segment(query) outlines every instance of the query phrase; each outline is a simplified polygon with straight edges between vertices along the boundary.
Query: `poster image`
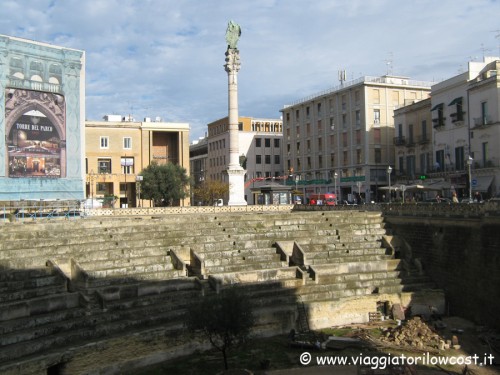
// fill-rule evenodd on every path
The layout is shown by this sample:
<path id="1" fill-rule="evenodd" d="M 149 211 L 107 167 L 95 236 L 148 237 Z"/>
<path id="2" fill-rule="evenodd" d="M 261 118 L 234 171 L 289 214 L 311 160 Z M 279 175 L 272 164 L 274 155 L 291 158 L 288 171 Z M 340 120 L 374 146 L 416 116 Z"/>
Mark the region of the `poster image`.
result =
<path id="1" fill-rule="evenodd" d="M 24 90 L 7 89 L 6 102 L 6 113 L 8 165 L 8 175 L 12 178 L 59 178 L 65 176 L 65 108 L 64 97 L 57 94 Z"/>

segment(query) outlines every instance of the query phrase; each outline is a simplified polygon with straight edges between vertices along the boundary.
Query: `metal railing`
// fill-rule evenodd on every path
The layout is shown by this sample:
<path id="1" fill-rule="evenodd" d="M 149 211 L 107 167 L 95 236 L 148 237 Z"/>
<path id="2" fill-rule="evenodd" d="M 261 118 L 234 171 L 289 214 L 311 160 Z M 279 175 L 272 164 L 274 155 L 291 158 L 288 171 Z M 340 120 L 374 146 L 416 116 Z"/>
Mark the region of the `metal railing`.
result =
<path id="1" fill-rule="evenodd" d="M 63 201 L 57 200 L 22 200 L 20 201 L 0 203 L 1 212 L 0 213 L 0 218 L 4 221 L 44 220 L 57 218 L 70 219 L 80 218 L 85 216 L 85 211 L 82 202 L 78 200 Z"/>

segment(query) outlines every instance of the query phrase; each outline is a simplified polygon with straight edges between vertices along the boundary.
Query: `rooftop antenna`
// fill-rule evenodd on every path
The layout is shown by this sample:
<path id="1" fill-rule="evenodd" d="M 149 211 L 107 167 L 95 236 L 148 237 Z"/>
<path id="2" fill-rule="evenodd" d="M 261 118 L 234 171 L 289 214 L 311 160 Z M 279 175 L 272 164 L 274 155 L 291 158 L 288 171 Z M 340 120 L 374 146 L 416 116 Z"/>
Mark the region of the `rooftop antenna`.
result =
<path id="1" fill-rule="evenodd" d="M 490 51 L 490 49 L 485 48 L 483 43 L 481 43 L 481 50 L 483 54 L 483 63 L 485 60 L 485 52 Z"/>
<path id="2" fill-rule="evenodd" d="M 496 30 L 492 31 L 492 32 L 496 33 L 495 38 L 498 39 L 498 43 L 499 57 L 500 55 L 500 30 Z"/>
<path id="3" fill-rule="evenodd" d="M 343 70 L 339 70 L 338 73 L 338 78 L 340 82 L 340 85 L 343 86 L 343 85 L 346 80 L 346 71 L 345 69 Z"/>
<path id="4" fill-rule="evenodd" d="M 389 56 L 388 59 L 384 60 L 387 66 L 387 71 L 386 75 L 391 75 L 393 74 L 392 70 L 393 60 L 393 53 L 391 52 L 389 52 Z"/>

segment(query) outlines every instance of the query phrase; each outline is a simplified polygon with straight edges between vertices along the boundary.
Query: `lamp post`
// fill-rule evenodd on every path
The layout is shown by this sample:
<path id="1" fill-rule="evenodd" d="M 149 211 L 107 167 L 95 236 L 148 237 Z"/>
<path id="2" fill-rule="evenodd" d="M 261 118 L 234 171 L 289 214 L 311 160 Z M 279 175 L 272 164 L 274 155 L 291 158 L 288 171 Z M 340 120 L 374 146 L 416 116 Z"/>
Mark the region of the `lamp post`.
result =
<path id="1" fill-rule="evenodd" d="M 391 203 L 391 175 L 392 169 L 390 165 L 387 168 L 388 179 L 389 193 L 389 203 Z"/>
<path id="2" fill-rule="evenodd" d="M 89 179 L 91 195 L 91 208 L 93 208 L 93 204 L 94 188 L 94 181 L 96 177 L 96 176 L 93 170 L 91 170 L 89 175 Z"/>
<path id="3" fill-rule="evenodd" d="M 337 181 L 338 175 L 336 171 L 334 173 L 334 183 L 335 191 L 335 195 L 336 205 L 338 201 L 337 188 Z"/>
<path id="4" fill-rule="evenodd" d="M 143 180 L 143 176 L 141 175 L 137 175 L 136 178 L 137 187 L 138 197 L 138 206 L 141 207 L 140 195 L 141 189 L 141 183 Z"/>
<path id="5" fill-rule="evenodd" d="M 469 203 L 472 203 L 472 184 L 471 167 L 473 162 L 473 158 L 469 155 L 468 160 L 467 158 L 468 171 L 469 189 Z"/>

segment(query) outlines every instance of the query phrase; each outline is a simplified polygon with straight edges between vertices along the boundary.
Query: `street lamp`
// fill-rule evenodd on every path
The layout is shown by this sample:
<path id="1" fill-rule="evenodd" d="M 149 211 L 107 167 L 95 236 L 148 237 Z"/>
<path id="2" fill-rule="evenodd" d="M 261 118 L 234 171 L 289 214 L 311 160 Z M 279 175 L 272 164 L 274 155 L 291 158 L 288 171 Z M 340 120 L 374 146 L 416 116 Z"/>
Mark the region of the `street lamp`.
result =
<path id="1" fill-rule="evenodd" d="M 338 175 L 336 171 L 334 173 L 334 181 L 335 191 L 335 195 L 336 203 L 338 202 L 337 187 L 337 181 Z"/>
<path id="2" fill-rule="evenodd" d="M 391 203 L 391 175 L 392 169 L 390 165 L 387 168 L 388 179 L 389 189 L 389 203 Z"/>
<path id="3" fill-rule="evenodd" d="M 471 167 L 473 162 L 473 158 L 469 155 L 467 162 L 468 168 L 469 189 L 469 203 L 472 203 L 472 184 Z"/>
<path id="4" fill-rule="evenodd" d="M 137 175 L 136 178 L 137 185 L 138 199 L 138 206 L 141 207 L 140 195 L 141 189 L 141 183 L 143 180 L 143 176 L 141 175 Z"/>
<path id="5" fill-rule="evenodd" d="M 88 177 L 90 187 L 91 197 L 91 208 L 93 208 L 94 188 L 94 182 L 96 178 L 96 176 L 92 168 Z"/>

